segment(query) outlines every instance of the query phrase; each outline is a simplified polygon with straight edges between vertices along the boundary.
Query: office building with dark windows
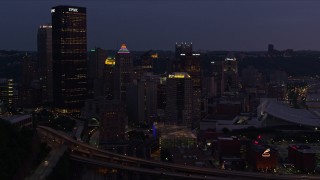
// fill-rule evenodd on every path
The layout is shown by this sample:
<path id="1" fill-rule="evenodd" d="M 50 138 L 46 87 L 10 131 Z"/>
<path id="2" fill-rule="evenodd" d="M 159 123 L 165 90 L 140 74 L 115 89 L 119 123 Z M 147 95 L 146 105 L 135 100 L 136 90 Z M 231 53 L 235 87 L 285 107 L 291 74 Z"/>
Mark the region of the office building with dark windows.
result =
<path id="1" fill-rule="evenodd" d="M 38 30 L 37 39 L 37 53 L 39 72 L 40 82 L 42 94 L 42 101 L 45 102 L 52 102 L 53 100 L 53 91 L 52 93 L 53 88 L 52 65 L 52 25 L 50 24 L 44 24 L 46 25 L 41 25 Z"/>
<path id="2" fill-rule="evenodd" d="M 176 43 L 175 46 L 175 57 L 178 58 L 183 55 L 187 55 L 188 56 L 192 55 L 193 50 L 192 45 L 192 43 L 189 44 L 185 42 L 184 43 L 182 42 L 183 43 L 178 44 L 180 43 Z"/>
<path id="3" fill-rule="evenodd" d="M 18 92 L 17 85 L 15 84 L 13 79 L 0 78 L 0 102 L 1 102 L 6 106 L 11 107 L 15 105 L 16 105 L 18 98 Z"/>
<path id="4" fill-rule="evenodd" d="M 70 6 L 56 6 L 51 9 L 52 19 L 52 30 L 53 64 L 53 91 L 54 103 L 57 110 L 63 113 L 78 113 L 83 105 L 87 95 L 87 73 L 86 64 L 87 54 L 86 9 L 87 8 Z"/>
<path id="5" fill-rule="evenodd" d="M 115 62 L 115 58 L 113 57 L 108 57 L 105 61 L 104 65 L 103 82 L 103 86 L 102 84 L 103 90 L 103 96 L 104 96 L 109 100 L 115 99 L 116 91 L 116 85 L 117 87 L 116 80 L 116 73 Z"/>
<path id="6" fill-rule="evenodd" d="M 100 48 L 90 49 L 88 56 L 88 61 L 87 65 L 88 69 L 88 74 L 87 78 L 88 84 L 88 96 L 89 98 L 103 96 L 103 84 L 106 82 L 103 81 L 105 65 L 105 62 L 107 58 L 107 51 L 103 49 Z"/>
<path id="7" fill-rule="evenodd" d="M 203 102 L 201 88 L 201 64 L 200 53 L 197 53 L 193 51 L 192 47 L 192 43 L 188 44 L 189 43 L 185 43 L 177 44 L 176 42 L 175 49 L 175 59 L 173 63 L 173 67 L 172 68 L 174 72 L 184 72 L 188 73 L 191 77 L 193 86 L 193 117 L 192 117 L 194 121 L 199 121 L 201 118 L 201 106 Z"/>
<path id="8" fill-rule="evenodd" d="M 140 123 L 146 122 L 147 123 L 153 123 L 153 121 L 157 116 L 157 89 L 158 81 L 159 77 L 151 74 L 152 73 L 147 73 L 140 79 L 136 80 L 135 79 L 133 83 L 128 86 L 127 93 L 128 97 L 127 102 L 127 111 L 129 119 L 128 118 L 129 122 Z"/>
<path id="9" fill-rule="evenodd" d="M 173 73 L 168 75 L 167 81 L 166 96 L 166 109 L 165 109 L 167 117 L 167 122 L 171 124 L 185 125 L 186 126 L 191 127 L 193 123 L 193 108 L 194 110 L 193 101 L 193 89 L 191 76 L 187 73 L 183 72 L 175 72 Z"/>
<path id="10" fill-rule="evenodd" d="M 126 101 L 127 87 L 133 80 L 133 61 L 132 56 L 129 50 L 127 49 L 126 44 L 123 43 L 120 49 L 116 55 L 115 60 L 115 64 L 118 78 L 117 93 L 116 97 L 120 99 L 125 102 Z"/>
<path id="11" fill-rule="evenodd" d="M 26 53 L 24 57 L 23 55 L 22 62 L 21 75 L 22 75 L 21 79 L 21 83 L 19 89 L 19 105 L 26 108 L 32 108 L 40 105 L 42 100 L 41 97 L 41 90 L 38 79 L 38 69 L 35 67 L 37 66 L 33 56 L 30 54 Z"/>
<path id="12" fill-rule="evenodd" d="M 229 53 L 225 59 L 224 64 L 224 92 L 231 93 L 231 94 L 236 93 L 239 91 L 239 85 L 238 66 L 238 62 L 233 53 Z"/>

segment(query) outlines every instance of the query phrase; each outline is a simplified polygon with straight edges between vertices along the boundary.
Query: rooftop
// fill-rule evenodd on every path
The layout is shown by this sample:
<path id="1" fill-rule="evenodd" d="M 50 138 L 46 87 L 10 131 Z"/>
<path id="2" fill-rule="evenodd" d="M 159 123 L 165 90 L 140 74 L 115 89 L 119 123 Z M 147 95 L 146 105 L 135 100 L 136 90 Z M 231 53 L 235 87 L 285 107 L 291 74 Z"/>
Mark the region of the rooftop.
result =
<path id="1" fill-rule="evenodd" d="M 182 79 L 183 78 L 191 78 L 191 77 L 188 73 L 184 72 L 174 72 L 171 74 L 169 74 L 168 78 Z"/>
<path id="2" fill-rule="evenodd" d="M 12 124 L 14 124 L 24 120 L 32 117 L 32 115 L 30 114 L 26 114 L 28 115 L 18 115 L 4 116 L 0 116 L 0 118 L 5 120 L 11 123 Z"/>
<path id="3" fill-rule="evenodd" d="M 120 51 L 119 49 L 118 54 L 127 54 L 131 52 L 127 49 L 127 48 L 125 43 L 124 42 L 121 46 Z"/>
<path id="4" fill-rule="evenodd" d="M 320 127 L 320 113 L 314 110 L 310 109 L 309 110 L 305 109 L 299 109 L 291 108 L 287 103 L 280 101 L 275 100 L 277 99 L 264 98 L 266 99 L 262 99 L 260 104 L 258 108 L 261 111 L 257 113 L 262 115 L 266 113 L 270 115 L 288 122 L 297 124 L 302 125 L 316 127 Z"/>
<path id="5" fill-rule="evenodd" d="M 310 153 L 311 154 L 319 154 L 320 152 L 320 147 L 319 145 L 315 145 L 309 144 L 308 145 L 304 144 L 290 144 L 289 147 L 298 151 L 299 152 L 303 153 L 304 154 Z"/>

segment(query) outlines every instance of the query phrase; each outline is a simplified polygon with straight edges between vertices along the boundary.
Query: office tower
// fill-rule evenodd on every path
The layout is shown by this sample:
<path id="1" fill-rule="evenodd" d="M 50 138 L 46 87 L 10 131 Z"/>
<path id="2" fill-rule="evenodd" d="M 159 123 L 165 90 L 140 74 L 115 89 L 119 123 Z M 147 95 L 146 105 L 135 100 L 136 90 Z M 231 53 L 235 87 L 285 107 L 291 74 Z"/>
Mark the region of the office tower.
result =
<path id="1" fill-rule="evenodd" d="M 88 68 L 88 78 L 87 76 L 88 84 L 88 95 L 90 98 L 95 97 L 103 96 L 103 82 L 104 84 L 103 78 L 104 74 L 105 62 L 107 58 L 107 51 L 103 49 L 99 48 L 97 48 L 89 51 Z"/>
<path id="2" fill-rule="evenodd" d="M 224 93 L 224 88 L 225 90 L 224 83 L 224 61 L 213 61 L 209 64 L 211 64 L 209 75 L 209 77 L 213 77 L 214 79 L 214 84 L 212 85 L 213 87 L 209 93 L 209 98 L 217 97 L 221 97 Z"/>
<path id="3" fill-rule="evenodd" d="M 231 93 L 237 93 L 239 90 L 239 86 L 238 67 L 238 62 L 237 60 L 232 53 L 229 53 L 225 59 L 224 66 L 224 92 Z"/>
<path id="4" fill-rule="evenodd" d="M 120 100 L 104 100 L 99 102 L 96 106 L 100 108 L 99 118 L 100 116 L 100 144 L 104 143 L 108 144 L 113 143 L 116 141 L 120 141 L 125 139 L 125 130 L 127 123 L 127 117 L 125 111 L 124 105 L 122 104 Z"/>
<path id="5" fill-rule="evenodd" d="M 183 42 L 180 44 L 176 43 L 175 46 L 175 57 L 178 58 L 181 56 L 190 56 L 192 53 L 193 52 L 192 43 L 188 44 L 185 42 L 184 44 Z"/>
<path id="6" fill-rule="evenodd" d="M 259 71 L 259 70 L 252 66 L 248 66 L 248 67 L 242 69 L 241 76 L 241 82 L 242 88 L 259 88 L 263 89 L 265 88 L 264 85 L 265 84 L 264 80 L 264 76 Z"/>
<path id="7" fill-rule="evenodd" d="M 153 75 L 149 73 L 147 73 L 140 79 L 136 80 L 131 84 L 128 86 L 127 93 L 127 107 L 128 111 L 129 122 L 140 123 L 152 123 L 157 116 L 157 86 L 159 77 Z"/>
<path id="8" fill-rule="evenodd" d="M 188 56 L 186 56 L 185 63 L 185 67 L 184 72 L 188 73 L 191 77 L 193 86 L 193 118 L 195 121 L 199 121 L 201 118 L 201 106 L 203 102 L 201 88 L 201 67 L 200 54 L 198 53 L 192 53 L 192 55 Z"/>
<path id="9" fill-rule="evenodd" d="M 125 131 L 127 124 L 127 117 L 125 111 L 124 104 L 119 100 L 108 100 L 103 97 L 97 97 L 99 98 L 89 99 L 85 101 L 85 105 L 82 112 L 82 117 L 89 119 L 94 119 L 99 122 L 100 133 L 99 136 L 100 145 L 102 144 L 117 143 L 117 141 L 123 141 L 125 138 Z"/>
<path id="10" fill-rule="evenodd" d="M 69 6 L 56 6 L 51 9 L 52 17 L 52 24 L 53 70 L 53 91 L 54 103 L 57 110 L 63 113 L 79 113 L 87 96 L 87 71 L 86 67 L 87 51 L 86 15 L 86 8 Z"/>
<path id="11" fill-rule="evenodd" d="M 143 72 L 152 72 L 153 70 L 153 60 L 157 58 L 158 58 L 158 54 L 157 53 L 153 53 L 152 50 L 150 50 L 144 53 L 144 54 L 140 56 L 141 62 L 141 67 Z"/>
<path id="12" fill-rule="evenodd" d="M 144 111 L 146 122 L 153 123 L 157 115 L 157 88 L 159 77 L 151 74 L 146 74 L 143 79 L 144 79 Z"/>
<path id="13" fill-rule="evenodd" d="M 162 57 L 159 55 L 157 55 L 157 57 L 153 59 L 153 73 L 156 75 L 160 75 L 165 73 L 169 71 L 168 64 L 170 62 L 168 57 Z"/>
<path id="14" fill-rule="evenodd" d="M 120 99 L 125 102 L 126 100 L 126 95 L 127 87 L 131 82 L 132 84 L 133 77 L 132 79 L 133 72 L 132 74 L 133 68 L 133 60 L 130 52 L 127 48 L 125 44 L 123 43 L 115 58 L 116 62 L 115 62 L 117 74 L 118 82 L 116 82 L 120 85 L 117 85 L 117 93 L 116 97 Z"/>
<path id="15" fill-rule="evenodd" d="M 166 93 L 167 99 L 166 104 L 166 108 L 167 122 L 181 125 L 185 125 L 191 127 L 193 124 L 193 89 L 192 80 L 190 75 L 184 72 L 175 72 L 173 73 L 168 75 Z"/>
<path id="16" fill-rule="evenodd" d="M 143 102 L 144 96 L 144 83 L 139 80 L 141 79 L 137 80 L 134 80 L 134 82 L 127 86 L 127 100 L 126 104 L 128 116 L 128 119 L 129 123 L 140 123 L 144 122 L 144 106 Z"/>
<path id="17" fill-rule="evenodd" d="M 116 73 L 115 62 L 115 58 L 111 57 L 108 57 L 105 61 L 104 67 L 103 82 L 103 86 L 102 84 L 103 90 L 103 96 L 104 96 L 109 100 L 115 99 L 116 95 Z"/>
<path id="18" fill-rule="evenodd" d="M 166 91 L 167 77 L 166 75 L 162 75 L 159 79 L 158 85 L 157 88 L 157 105 L 158 103 L 157 107 L 159 111 L 165 110 L 166 104 Z"/>
<path id="19" fill-rule="evenodd" d="M 52 66 L 52 25 L 50 24 L 44 24 L 46 25 L 41 25 L 38 30 L 37 39 L 37 51 L 39 67 L 39 73 L 41 89 L 42 98 L 43 102 L 52 102 L 53 100 L 53 87 Z"/>
<path id="20" fill-rule="evenodd" d="M 29 87 L 33 79 L 35 79 L 35 65 L 33 61 L 32 62 L 32 57 L 27 52 L 24 57 L 23 55 L 22 70 L 22 86 L 25 87 Z"/>
<path id="21" fill-rule="evenodd" d="M 99 48 L 94 49 L 90 50 L 89 54 L 88 71 L 88 77 L 99 78 L 99 77 L 103 77 L 104 69 L 105 60 L 107 59 L 107 51 L 103 49 Z"/>
<path id="22" fill-rule="evenodd" d="M 175 45 L 176 53 L 175 51 L 176 57 L 176 58 L 174 62 L 173 63 L 173 71 L 180 72 L 185 72 L 189 74 L 190 75 L 193 82 L 193 114 L 193 119 L 198 122 L 201 118 L 201 106 L 203 103 L 202 95 L 201 90 L 201 63 L 200 54 L 198 53 L 193 52 L 192 45 L 192 43 L 189 44 L 185 43 L 180 43 L 182 44 L 177 44 Z"/>
<path id="23" fill-rule="evenodd" d="M 28 108 L 33 108 L 36 106 L 40 105 L 42 101 L 41 89 L 37 74 L 37 69 L 34 61 L 33 60 L 33 56 L 30 55 L 26 53 L 27 54 L 23 57 L 22 68 L 22 80 L 21 85 L 19 91 L 19 103 L 21 107 Z"/>
<path id="24" fill-rule="evenodd" d="M 5 106 L 11 107 L 15 105 L 17 102 L 18 94 L 16 86 L 13 82 L 13 79 L 0 79 L 0 101 L 2 101 L 3 102 Z"/>
<path id="25" fill-rule="evenodd" d="M 140 56 L 141 62 L 141 66 L 142 72 L 152 72 L 155 74 L 159 75 L 160 74 L 165 74 L 163 73 L 167 72 L 168 58 L 166 57 L 160 56 L 157 52 L 150 50 Z"/>
<path id="26" fill-rule="evenodd" d="M 274 49 L 274 45 L 272 44 L 268 44 L 268 53 L 273 53 Z"/>

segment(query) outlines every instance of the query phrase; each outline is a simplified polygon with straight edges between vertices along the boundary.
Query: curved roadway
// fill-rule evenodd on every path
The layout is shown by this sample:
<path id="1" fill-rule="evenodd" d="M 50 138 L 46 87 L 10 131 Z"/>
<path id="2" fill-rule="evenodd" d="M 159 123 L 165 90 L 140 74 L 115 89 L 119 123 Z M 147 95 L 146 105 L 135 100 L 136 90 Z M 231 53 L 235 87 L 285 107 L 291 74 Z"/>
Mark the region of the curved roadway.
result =
<path id="1" fill-rule="evenodd" d="M 184 172 L 191 175 L 196 176 L 202 175 L 202 177 L 207 176 L 232 177 L 242 178 L 263 179 L 320 179 L 319 177 L 311 176 L 305 177 L 307 176 L 288 175 L 266 174 L 253 172 L 233 171 L 214 169 L 205 168 L 193 166 L 187 166 L 183 165 L 175 164 L 143 159 L 129 156 L 122 155 L 99 149 L 93 147 L 84 143 L 79 142 L 64 134 L 58 132 L 50 128 L 42 126 L 37 127 L 38 130 L 43 130 L 52 134 L 59 138 L 64 139 L 70 145 L 74 145 L 83 152 L 85 151 L 89 156 L 81 158 L 81 160 L 92 163 L 98 165 L 100 165 L 107 162 L 99 160 L 94 160 L 93 157 L 98 157 L 104 159 L 118 160 L 122 162 L 127 162 L 127 165 L 122 164 L 118 166 L 125 166 L 122 168 L 129 168 L 131 163 L 135 164 L 135 168 L 147 170 L 159 168 L 164 169 L 171 169 L 180 172 Z M 73 156 L 76 157 L 79 159 L 79 156 Z M 165 171 L 166 174 L 169 171 Z"/>

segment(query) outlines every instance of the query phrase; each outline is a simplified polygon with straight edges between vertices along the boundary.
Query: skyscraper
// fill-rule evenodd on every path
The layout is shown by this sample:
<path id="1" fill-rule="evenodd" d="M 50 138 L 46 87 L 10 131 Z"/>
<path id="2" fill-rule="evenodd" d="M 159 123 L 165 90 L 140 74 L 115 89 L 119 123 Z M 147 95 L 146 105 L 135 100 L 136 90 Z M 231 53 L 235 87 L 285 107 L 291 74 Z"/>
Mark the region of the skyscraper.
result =
<path id="1" fill-rule="evenodd" d="M 14 85 L 13 79 L 0 79 L 0 101 L 2 101 L 6 106 L 11 107 L 15 105 L 16 105 L 17 101 L 17 87 L 15 83 Z"/>
<path id="2" fill-rule="evenodd" d="M 168 75 L 166 93 L 167 100 L 166 103 L 166 108 L 167 122 L 172 123 L 176 123 L 176 124 L 189 126 L 191 127 L 194 121 L 193 120 L 193 91 L 192 80 L 189 74 L 184 72 L 176 72 Z"/>
<path id="3" fill-rule="evenodd" d="M 188 44 L 185 42 L 184 44 L 183 42 L 180 44 L 176 43 L 175 46 L 175 57 L 178 58 L 181 56 L 187 55 L 191 55 L 193 50 L 192 45 L 192 43 Z"/>
<path id="4" fill-rule="evenodd" d="M 103 49 L 99 48 L 95 48 L 95 49 L 90 50 L 89 55 L 89 60 L 88 67 L 89 65 L 88 72 L 89 76 L 93 78 L 99 78 L 103 76 L 104 68 L 105 61 L 107 58 L 107 51 Z"/>
<path id="5" fill-rule="evenodd" d="M 44 24 L 46 25 L 41 25 L 38 30 L 37 39 L 37 51 L 39 67 L 39 72 L 40 82 L 42 94 L 42 99 L 44 102 L 53 101 L 53 92 L 52 62 L 52 25 L 50 24 Z"/>
<path id="6" fill-rule="evenodd" d="M 272 44 L 268 44 L 268 53 L 273 53 L 274 49 L 274 45 Z"/>
<path id="7" fill-rule="evenodd" d="M 94 49 L 90 50 L 88 60 L 88 78 L 87 76 L 88 84 L 88 93 L 90 98 L 94 96 L 95 97 L 103 96 L 103 88 L 104 80 L 103 82 L 104 69 L 105 61 L 107 58 L 107 51 L 103 49 L 99 48 Z"/>
<path id="8" fill-rule="evenodd" d="M 53 96 L 55 105 L 58 111 L 66 113 L 80 112 L 81 107 L 82 107 L 87 95 L 87 83 L 86 79 L 87 73 L 86 65 L 87 53 L 87 43 L 86 20 L 86 8 L 70 6 L 56 6 L 51 9 L 52 17 L 52 24 L 53 70 Z"/>
<path id="9" fill-rule="evenodd" d="M 94 118 L 100 122 L 99 128 L 100 130 L 99 139 L 100 143 L 100 147 L 104 145 L 109 145 L 113 143 L 117 143 L 125 140 L 125 132 L 127 124 L 127 116 L 125 111 L 124 104 L 119 100 L 113 99 L 115 100 L 109 100 L 102 97 L 98 97 L 100 98 L 90 99 L 86 100 L 86 101 L 83 113 L 83 117 L 90 119 Z"/>
<path id="10" fill-rule="evenodd" d="M 141 79 L 135 80 L 132 84 L 128 86 L 127 93 L 128 97 L 127 102 L 127 111 L 129 119 L 128 118 L 129 122 L 140 123 L 145 122 L 150 123 L 154 122 L 153 121 L 157 115 L 157 85 L 159 77 L 151 74 L 152 73 L 146 73 Z"/>
<path id="11" fill-rule="evenodd" d="M 214 79 L 213 91 L 208 94 L 210 94 L 209 98 L 217 97 L 221 97 L 224 93 L 225 86 L 224 85 L 224 61 L 213 61 L 212 60 L 210 69 L 210 73 L 209 77 L 213 77 Z"/>
<path id="12" fill-rule="evenodd" d="M 116 89 L 116 76 L 115 71 L 116 73 L 115 64 L 115 58 L 109 57 L 105 60 L 104 66 L 103 83 L 103 96 L 104 96 L 109 100 L 115 99 Z"/>
<path id="13" fill-rule="evenodd" d="M 21 107 L 28 108 L 32 108 L 37 106 L 41 104 L 41 90 L 38 79 L 36 64 L 34 60 L 35 58 L 27 53 L 26 54 L 23 58 L 22 69 L 22 80 L 21 85 L 19 89 L 19 103 Z"/>
<path id="14" fill-rule="evenodd" d="M 225 59 L 224 66 L 224 83 L 225 89 L 224 87 L 224 92 L 231 93 L 235 93 L 239 91 L 239 86 L 238 67 L 238 62 L 233 53 L 229 53 Z"/>
<path id="15" fill-rule="evenodd" d="M 192 45 L 192 43 L 189 44 L 185 43 L 177 44 L 176 42 L 175 48 L 176 52 L 175 50 L 176 57 L 174 62 L 173 63 L 173 71 L 178 72 L 184 72 L 188 73 L 191 77 L 193 86 L 193 117 L 194 121 L 199 121 L 201 118 L 201 104 L 203 103 L 201 89 L 201 63 L 200 54 L 198 53 L 193 52 Z"/>
<path id="16" fill-rule="evenodd" d="M 123 42 L 120 49 L 116 55 L 115 61 L 116 59 L 115 65 L 116 65 L 118 80 L 118 84 L 121 85 L 116 88 L 118 88 L 117 93 L 117 98 L 119 98 L 123 101 L 126 101 L 126 96 L 127 86 L 133 81 L 132 74 L 133 76 L 132 70 L 133 72 L 133 62 L 132 57 L 130 52 L 127 48 L 125 44 Z"/>
<path id="17" fill-rule="evenodd" d="M 100 122 L 100 137 L 99 139 L 101 144 L 108 144 L 123 140 L 125 139 L 125 130 L 127 123 L 127 117 L 125 112 L 124 105 L 118 100 L 104 100 L 97 104 L 97 107 L 101 108 L 101 112 L 99 113 L 99 117 L 101 117 Z"/>

